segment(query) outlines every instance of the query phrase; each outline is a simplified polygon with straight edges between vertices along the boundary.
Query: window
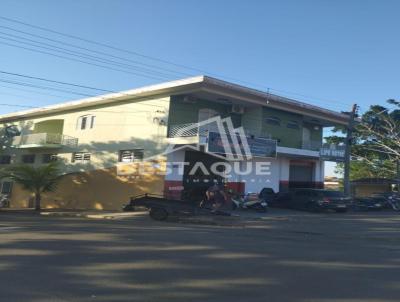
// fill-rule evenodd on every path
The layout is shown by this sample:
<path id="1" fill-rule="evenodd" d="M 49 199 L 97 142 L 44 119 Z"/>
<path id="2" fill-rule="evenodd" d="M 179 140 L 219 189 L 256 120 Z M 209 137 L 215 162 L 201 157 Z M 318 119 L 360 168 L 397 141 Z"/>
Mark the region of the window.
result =
<path id="1" fill-rule="evenodd" d="M 132 162 L 139 161 L 143 160 L 144 154 L 144 153 L 143 149 L 133 149 L 129 150 L 120 150 L 119 155 L 119 162 Z"/>
<path id="2" fill-rule="evenodd" d="M 91 153 L 81 152 L 75 152 L 77 153 L 73 153 L 72 162 L 81 163 L 86 163 L 90 162 L 91 158 Z"/>
<path id="3" fill-rule="evenodd" d="M 299 123 L 296 121 L 289 121 L 287 124 L 287 128 L 296 129 L 300 129 Z"/>
<path id="4" fill-rule="evenodd" d="M 90 129 L 94 128 L 95 120 L 95 116 L 93 115 L 85 115 L 78 118 L 77 129 L 79 130 L 83 130 Z"/>
<path id="5" fill-rule="evenodd" d="M 0 164 L 10 164 L 11 162 L 11 156 L 9 155 L 1 155 L 0 158 Z"/>
<path id="6" fill-rule="evenodd" d="M 57 154 L 43 154 L 42 158 L 42 162 L 44 163 L 48 163 L 53 162 L 58 160 Z"/>
<path id="7" fill-rule="evenodd" d="M 22 156 L 22 162 L 27 164 L 31 164 L 35 162 L 35 155 L 33 154 L 26 154 Z"/>
<path id="8" fill-rule="evenodd" d="M 272 125 L 280 126 L 281 122 L 280 118 L 272 116 L 271 117 L 267 117 L 265 120 L 266 123 Z"/>
<path id="9" fill-rule="evenodd" d="M 12 188 L 13 183 L 9 181 L 5 181 L 1 183 L 1 189 L 0 193 L 3 194 L 11 194 Z"/>

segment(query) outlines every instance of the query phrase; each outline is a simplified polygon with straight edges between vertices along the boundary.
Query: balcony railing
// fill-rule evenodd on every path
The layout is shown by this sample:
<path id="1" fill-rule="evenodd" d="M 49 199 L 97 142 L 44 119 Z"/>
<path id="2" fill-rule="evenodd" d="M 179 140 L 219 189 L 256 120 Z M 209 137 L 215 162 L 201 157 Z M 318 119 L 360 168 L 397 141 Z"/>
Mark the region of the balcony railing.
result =
<path id="1" fill-rule="evenodd" d="M 170 125 L 168 133 L 168 138 L 185 137 L 206 136 L 209 129 L 208 130 L 206 126 L 198 126 L 198 123 L 185 123 L 187 124 L 182 124 Z"/>
<path id="2" fill-rule="evenodd" d="M 32 134 L 21 135 L 14 137 L 13 142 L 13 146 L 17 148 L 47 148 L 45 147 L 54 148 L 59 148 L 63 146 L 72 147 L 76 147 L 78 143 L 78 139 L 67 135 L 52 133 L 34 133 Z"/>
<path id="3" fill-rule="evenodd" d="M 302 144 L 302 149 L 308 150 L 319 151 L 322 146 L 322 142 L 320 141 L 303 141 Z"/>
<path id="4" fill-rule="evenodd" d="M 168 138 L 178 138 L 202 136 L 206 137 L 209 131 L 215 131 L 215 129 L 206 126 L 202 126 L 198 127 L 198 123 L 187 123 L 185 124 L 180 124 L 170 125 L 168 133 Z M 322 146 L 322 141 L 307 140 L 309 141 L 302 141 L 299 147 L 294 149 L 301 149 L 306 150 L 319 151 Z M 251 137 L 253 133 L 245 128 L 244 131 L 247 136 Z M 270 135 L 264 135 L 263 138 L 269 139 L 273 139 L 274 137 Z M 278 145 L 280 145 L 279 140 L 278 141 Z"/>

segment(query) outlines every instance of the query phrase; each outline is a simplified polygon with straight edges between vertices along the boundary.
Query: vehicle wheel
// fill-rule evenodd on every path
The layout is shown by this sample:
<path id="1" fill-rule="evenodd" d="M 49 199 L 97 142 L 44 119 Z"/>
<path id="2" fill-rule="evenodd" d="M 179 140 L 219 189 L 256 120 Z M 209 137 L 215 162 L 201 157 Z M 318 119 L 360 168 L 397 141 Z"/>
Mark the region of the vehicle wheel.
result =
<path id="1" fill-rule="evenodd" d="M 263 207 L 261 207 L 255 210 L 258 212 L 261 213 L 266 213 L 267 212 L 267 208 Z"/>
<path id="2" fill-rule="evenodd" d="M 267 208 L 260 205 L 256 205 L 258 206 L 254 207 L 255 211 L 260 213 L 264 213 L 267 212 Z"/>
<path id="3" fill-rule="evenodd" d="M 151 208 L 149 214 L 151 218 L 158 221 L 162 221 L 167 219 L 168 217 L 168 213 L 165 209 L 161 208 Z"/>
<path id="4" fill-rule="evenodd" d="M 135 211 L 134 205 L 133 207 L 131 204 L 126 204 L 128 205 L 124 205 L 122 209 L 123 211 L 128 212 Z"/>
<path id="5" fill-rule="evenodd" d="M 311 212 L 315 213 L 319 213 L 322 212 L 322 209 L 318 206 L 314 204 L 310 203 L 305 206 L 305 210 Z"/>

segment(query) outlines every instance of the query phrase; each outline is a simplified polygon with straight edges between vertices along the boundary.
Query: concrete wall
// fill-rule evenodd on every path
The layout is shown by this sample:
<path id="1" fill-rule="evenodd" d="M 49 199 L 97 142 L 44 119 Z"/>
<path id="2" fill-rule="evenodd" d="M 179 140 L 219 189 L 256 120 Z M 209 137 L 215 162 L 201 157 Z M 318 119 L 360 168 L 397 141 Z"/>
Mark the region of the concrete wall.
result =
<path id="1" fill-rule="evenodd" d="M 144 175 L 118 176 L 116 167 L 113 168 L 101 169 L 68 174 L 64 177 L 58 186 L 54 193 L 47 193 L 43 195 L 42 206 L 44 208 L 88 209 L 98 209 L 117 210 L 121 209 L 122 205 L 128 202 L 130 197 L 150 192 L 156 194 L 163 194 L 164 186 L 164 176 L 155 174 Z M 12 194 L 11 207 L 33 207 L 33 201 L 32 194 L 24 190 L 18 185 L 14 185 Z"/>

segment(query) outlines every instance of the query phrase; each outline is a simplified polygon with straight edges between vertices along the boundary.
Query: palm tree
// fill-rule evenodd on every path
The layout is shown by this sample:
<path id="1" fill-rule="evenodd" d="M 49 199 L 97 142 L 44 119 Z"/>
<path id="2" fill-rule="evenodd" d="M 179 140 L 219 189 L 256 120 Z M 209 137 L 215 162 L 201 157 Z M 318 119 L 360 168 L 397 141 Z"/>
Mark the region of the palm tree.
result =
<path id="1" fill-rule="evenodd" d="M 35 210 L 41 210 L 41 197 L 42 193 L 49 192 L 53 192 L 56 188 L 56 187 L 62 176 L 57 162 L 53 162 L 42 166 L 36 167 L 29 165 L 23 165 L 11 167 L 2 173 L 2 178 L 7 178 L 21 185 L 25 189 L 30 191 L 34 193 L 35 197 Z"/>

